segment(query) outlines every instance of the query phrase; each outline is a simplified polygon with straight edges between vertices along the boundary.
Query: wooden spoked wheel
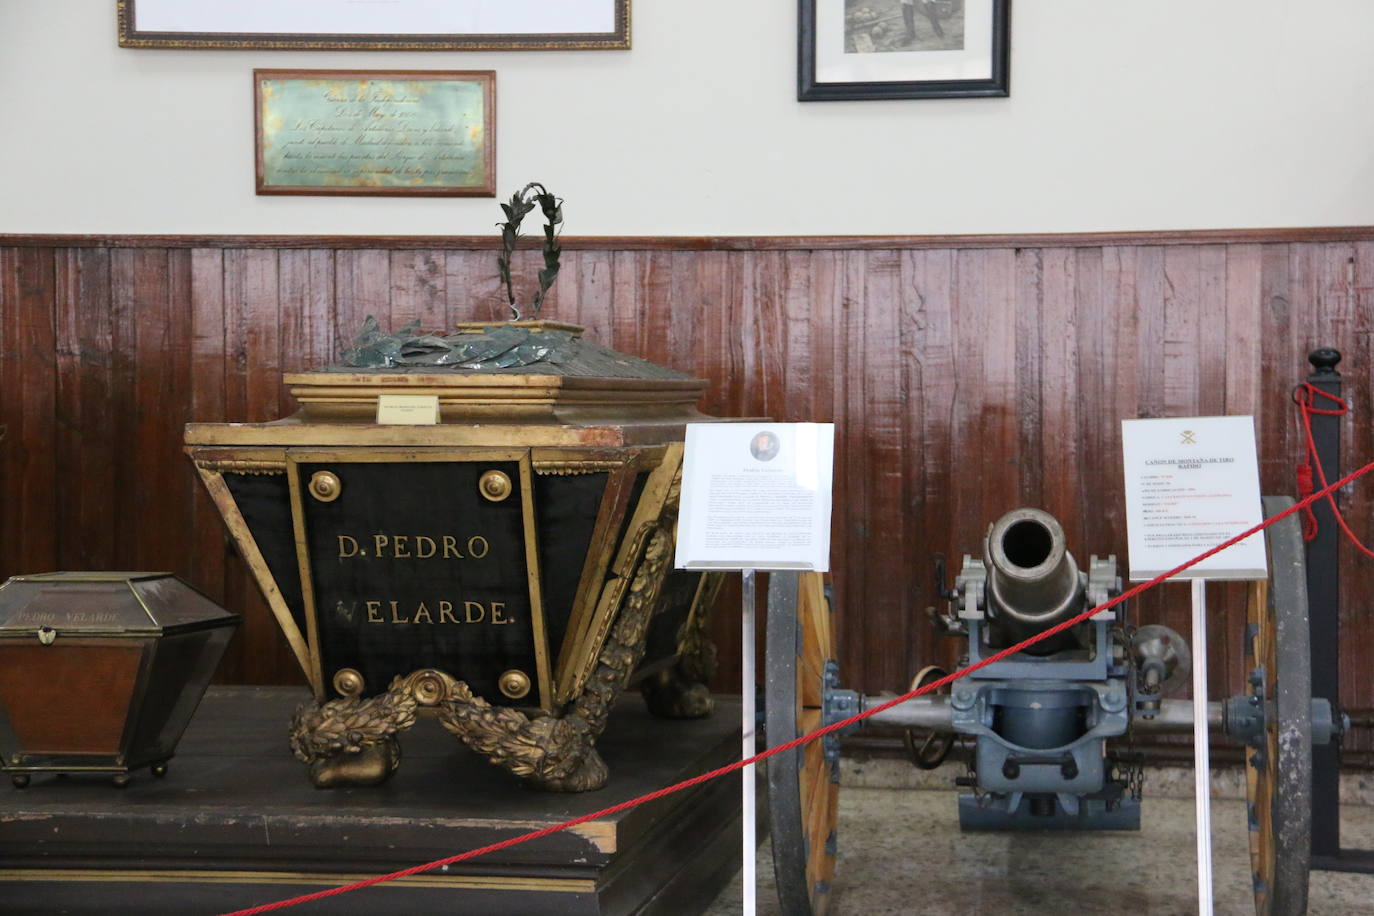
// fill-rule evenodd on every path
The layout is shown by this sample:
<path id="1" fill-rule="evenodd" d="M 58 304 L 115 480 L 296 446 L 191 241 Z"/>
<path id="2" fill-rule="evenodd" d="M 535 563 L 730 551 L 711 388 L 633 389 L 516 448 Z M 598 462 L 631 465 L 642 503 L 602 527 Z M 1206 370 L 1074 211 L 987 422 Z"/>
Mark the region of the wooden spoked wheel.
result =
<path id="1" fill-rule="evenodd" d="M 822 738 L 794 750 L 770 758 L 767 762 L 768 796 L 775 875 L 782 911 L 789 916 L 826 913 L 836 856 L 836 828 L 839 782 L 838 760 L 827 760 Z M 821 727 L 827 662 L 833 667 L 834 652 L 829 607 L 822 574 L 773 572 L 770 577 L 766 630 L 765 705 L 767 743 L 772 748 Z"/>
<path id="2" fill-rule="evenodd" d="M 1304 545 L 1298 517 L 1294 514 L 1266 530 L 1271 578 L 1251 585 L 1248 606 L 1248 696 L 1262 698 L 1265 712 L 1263 733 L 1246 751 L 1249 841 L 1257 916 L 1283 916 L 1306 913 L 1311 838 L 1311 673 Z M 1268 517 L 1293 505 L 1289 497 L 1265 497 L 1263 510 Z"/>

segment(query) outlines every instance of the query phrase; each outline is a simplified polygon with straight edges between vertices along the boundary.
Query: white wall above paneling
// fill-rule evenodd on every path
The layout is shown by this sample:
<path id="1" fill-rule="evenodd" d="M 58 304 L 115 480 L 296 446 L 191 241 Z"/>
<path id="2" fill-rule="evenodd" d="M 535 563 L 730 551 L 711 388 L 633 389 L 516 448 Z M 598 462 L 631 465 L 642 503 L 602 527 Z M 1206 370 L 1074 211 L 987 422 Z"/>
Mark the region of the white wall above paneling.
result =
<path id="1" fill-rule="evenodd" d="M 1014 0 L 1010 99 L 800 103 L 795 100 L 796 8 L 792 0 L 633 0 L 633 50 L 565 52 L 311 52 L 136 50 L 117 47 L 115 0 L 0 1 L 0 233 L 470 235 L 490 233 L 501 214 L 492 199 L 261 197 L 253 193 L 252 69 L 494 69 L 497 73 L 497 181 L 503 196 L 536 178 L 567 199 L 566 232 L 577 235 L 819 235 L 1053 232 L 1374 224 L 1374 3 L 1367 0 Z"/>

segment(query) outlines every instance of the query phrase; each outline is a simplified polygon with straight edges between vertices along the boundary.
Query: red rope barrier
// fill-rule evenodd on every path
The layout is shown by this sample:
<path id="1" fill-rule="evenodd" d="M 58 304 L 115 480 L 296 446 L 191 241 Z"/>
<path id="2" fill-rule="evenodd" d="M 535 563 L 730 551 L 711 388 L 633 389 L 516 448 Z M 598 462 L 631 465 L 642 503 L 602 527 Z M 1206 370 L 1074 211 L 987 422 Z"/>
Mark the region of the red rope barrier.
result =
<path id="1" fill-rule="evenodd" d="M 1346 401 L 1317 387 L 1309 382 L 1302 382 L 1294 392 L 1294 401 L 1298 404 L 1305 436 L 1305 460 L 1297 466 L 1297 483 L 1299 495 L 1304 498 L 1313 492 L 1313 471 L 1324 488 L 1328 485 L 1316 448 L 1311 425 L 1311 415 L 1341 416 L 1349 412 L 1349 405 Z M 1355 546 L 1366 556 L 1374 560 L 1374 552 L 1364 544 L 1349 527 L 1335 501 L 1334 492 L 1328 492 L 1326 496 L 1337 524 Z M 1309 505 L 1304 512 L 1304 538 L 1309 542 L 1317 536 L 1317 520 Z M 1325 398 L 1339 406 L 1332 408 L 1316 407 L 1315 397 Z"/>
<path id="2" fill-rule="evenodd" d="M 345 885 L 228 913 L 221 916 L 251 916 L 330 897 L 465 861 L 538 839 L 598 818 L 609 816 L 738 771 L 757 762 L 799 747 L 825 735 L 845 729 L 871 716 L 941 687 L 1076 625 L 1101 612 L 1124 602 L 1297 512 L 1374 469 L 1374 461 L 1297 502 L 1291 507 L 1176 567 L 1131 588 L 1116 597 L 966 667 L 872 708 L 747 758 L 627 801 L 561 823 L 452 856 Z"/>

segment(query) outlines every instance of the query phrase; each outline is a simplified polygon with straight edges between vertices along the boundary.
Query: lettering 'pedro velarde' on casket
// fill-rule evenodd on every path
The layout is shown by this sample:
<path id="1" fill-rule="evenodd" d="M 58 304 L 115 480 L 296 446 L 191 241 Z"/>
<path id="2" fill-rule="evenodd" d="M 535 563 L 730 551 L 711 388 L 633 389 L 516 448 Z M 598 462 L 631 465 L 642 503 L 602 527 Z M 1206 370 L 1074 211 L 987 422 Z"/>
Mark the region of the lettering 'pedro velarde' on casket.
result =
<path id="1" fill-rule="evenodd" d="M 455 535 L 428 536 L 424 535 L 391 535 L 379 533 L 359 539 L 349 535 L 337 534 L 338 548 L 337 559 L 367 558 L 418 559 L 482 559 L 488 556 L 491 548 L 487 539 L 480 535 L 473 535 L 465 538 Z M 371 543 L 370 551 L 363 545 Z"/>
<path id="2" fill-rule="evenodd" d="M 461 608 L 452 601 L 440 599 L 432 602 L 421 601 L 413 607 L 403 607 L 402 602 L 395 600 L 369 600 L 365 602 L 366 622 L 380 624 L 454 624 L 458 625 L 487 624 L 499 626 L 514 623 L 513 618 L 509 617 L 505 602 L 461 601 Z"/>
<path id="3" fill-rule="evenodd" d="M 288 472 L 296 476 L 301 535 L 304 602 L 314 621 L 312 637 L 322 680 L 329 682 L 341 669 L 358 673 L 363 697 L 386 691 L 393 680 L 424 666 L 450 672 L 497 704 L 544 703 L 548 661 L 527 512 L 531 476 L 525 455 L 472 461 L 458 454 L 424 462 L 370 461 L 368 454 L 342 449 L 327 454 L 294 452 Z M 532 689 L 516 698 L 501 692 L 498 680 L 513 669 L 533 677 Z M 498 474 L 509 483 L 495 500 L 483 492 L 482 480 Z"/>

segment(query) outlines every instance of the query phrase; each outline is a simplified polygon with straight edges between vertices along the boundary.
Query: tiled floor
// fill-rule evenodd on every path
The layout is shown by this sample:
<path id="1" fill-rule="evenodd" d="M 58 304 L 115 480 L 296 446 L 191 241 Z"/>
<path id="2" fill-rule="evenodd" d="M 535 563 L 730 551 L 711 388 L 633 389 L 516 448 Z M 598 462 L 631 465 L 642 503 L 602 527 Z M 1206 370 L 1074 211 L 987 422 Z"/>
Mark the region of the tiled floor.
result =
<path id="1" fill-rule="evenodd" d="M 1147 796 L 1143 803 L 1143 824 L 1140 833 L 960 833 L 954 794 L 947 791 L 845 787 L 840 794 L 839 847 L 831 914 L 878 916 L 882 914 L 968 914 L 1086 916 L 1090 914 L 1170 916 L 1197 912 L 1192 799 Z M 1215 913 L 1230 916 L 1253 915 L 1244 802 L 1233 799 L 1212 800 Z M 1311 878 L 1309 914 L 1374 914 L 1374 876 L 1314 871 Z M 1344 806 L 1342 839 L 1347 846 L 1374 848 L 1374 807 Z M 779 914 L 768 846 L 759 853 L 758 914 Z M 739 877 L 712 906 L 707 916 L 730 916 L 741 912 Z"/>

